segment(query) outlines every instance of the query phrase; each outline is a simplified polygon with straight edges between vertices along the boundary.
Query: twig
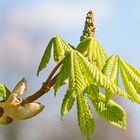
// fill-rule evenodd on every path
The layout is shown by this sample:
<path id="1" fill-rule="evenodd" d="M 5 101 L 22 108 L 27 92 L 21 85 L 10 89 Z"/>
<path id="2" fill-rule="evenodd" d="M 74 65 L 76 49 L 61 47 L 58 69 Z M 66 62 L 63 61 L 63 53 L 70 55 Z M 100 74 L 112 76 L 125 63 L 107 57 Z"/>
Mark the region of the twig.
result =
<path id="1" fill-rule="evenodd" d="M 32 102 L 36 100 L 42 96 L 49 91 L 50 91 L 50 90 L 55 84 L 58 74 L 55 76 L 54 75 L 60 66 L 62 65 L 63 61 L 62 59 L 54 68 L 45 82 L 43 83 L 41 88 L 36 92 L 32 95 L 26 98 L 26 99 L 23 101 L 27 103 Z"/>

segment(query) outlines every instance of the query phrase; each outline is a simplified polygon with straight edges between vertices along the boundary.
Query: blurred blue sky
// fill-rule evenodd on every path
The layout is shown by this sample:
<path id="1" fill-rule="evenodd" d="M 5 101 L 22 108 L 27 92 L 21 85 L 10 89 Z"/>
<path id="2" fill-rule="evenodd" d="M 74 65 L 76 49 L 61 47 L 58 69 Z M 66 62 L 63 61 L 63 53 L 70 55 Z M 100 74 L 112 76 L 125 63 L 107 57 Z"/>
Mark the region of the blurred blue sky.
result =
<path id="1" fill-rule="evenodd" d="M 113 53 L 118 54 L 130 63 L 134 65 L 138 68 L 140 68 L 140 34 L 140 0 L 99 0 L 55 0 L 27 0 L 29 1 L 21 0 L 0 0 L 0 66 L 0 81 L 6 83 L 11 89 L 24 75 L 28 81 L 28 91 L 32 92 L 39 88 L 42 81 L 46 78 L 49 73 L 49 70 L 54 66 L 50 64 L 49 68 L 42 73 L 38 79 L 36 76 L 36 71 L 41 57 L 50 38 L 55 35 L 60 35 L 66 40 L 72 44 L 76 46 L 78 43 L 83 30 L 85 18 L 87 11 L 91 9 L 95 12 L 96 23 L 97 29 L 96 37 L 101 43 L 110 55 Z M 140 129 L 140 125 L 136 126 L 137 122 L 139 122 L 140 114 L 140 106 L 130 103 L 125 102 L 129 107 L 129 110 L 126 106 L 125 108 L 135 115 L 131 116 L 134 130 L 134 136 L 133 140 L 139 140 L 140 138 L 139 132 L 136 131 Z M 47 102 L 48 110 L 49 114 L 53 113 L 58 115 L 58 111 L 51 111 L 53 110 L 48 108 L 51 107 L 52 100 L 54 100 L 53 96 L 49 97 L 45 95 L 46 98 L 49 98 Z M 55 99 L 57 107 L 61 99 Z M 44 119 L 45 120 L 49 119 L 49 117 Z M 51 117 L 54 115 L 47 115 Z M 41 100 L 46 103 L 43 99 Z M 55 110 L 55 106 L 53 109 Z"/>

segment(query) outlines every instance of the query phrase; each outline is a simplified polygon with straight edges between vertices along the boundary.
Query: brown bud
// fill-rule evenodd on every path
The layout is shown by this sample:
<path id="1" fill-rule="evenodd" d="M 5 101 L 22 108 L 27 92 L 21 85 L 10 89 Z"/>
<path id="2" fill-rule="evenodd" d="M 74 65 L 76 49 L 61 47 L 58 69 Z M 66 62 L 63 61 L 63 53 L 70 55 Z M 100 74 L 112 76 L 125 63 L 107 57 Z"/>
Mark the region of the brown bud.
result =
<path id="1" fill-rule="evenodd" d="M 11 118 L 4 115 L 3 114 L 0 118 L 0 124 L 6 125 L 12 122 L 14 120 L 12 119 Z"/>
<path id="2" fill-rule="evenodd" d="M 0 117 L 3 115 L 4 111 L 2 107 L 0 107 Z"/>
<path id="3" fill-rule="evenodd" d="M 8 99 L 4 102 L 0 102 L 0 107 L 2 107 L 3 111 L 3 113 L 1 109 L 1 111 L 2 117 L 0 118 L 2 122 L 4 120 L 2 119 L 7 119 L 8 122 L 9 119 L 7 118 L 9 118 L 13 120 L 21 120 L 28 119 L 33 117 L 42 111 L 44 107 L 42 104 L 33 102 L 29 103 L 24 103 L 23 99 L 21 97 L 22 93 L 23 94 L 26 87 L 26 80 L 23 78 L 16 86 L 13 90 L 11 94 Z"/>
<path id="4" fill-rule="evenodd" d="M 30 103 L 23 105 L 20 109 L 16 109 L 18 110 L 18 117 L 15 116 L 14 119 L 19 120 L 17 119 L 21 120 L 28 119 L 33 117 L 40 113 L 44 108 L 44 104 L 43 106 L 42 104 L 33 102 L 34 103 Z"/>
<path id="5" fill-rule="evenodd" d="M 6 116 L 8 116 L 14 120 L 23 120 L 31 118 L 38 114 L 43 110 L 44 106 L 42 104 L 33 102 L 34 103 L 29 103 L 21 104 L 23 103 L 17 104 L 17 101 L 15 104 L 13 103 L 9 106 L 5 107 L 5 112 Z M 15 105 L 16 103 L 16 107 Z"/>
<path id="6" fill-rule="evenodd" d="M 11 123 L 13 120 L 5 115 L 4 112 L 4 110 L 2 106 L 3 106 L 4 102 L 0 102 L 0 124 L 6 125 L 7 124 Z"/>

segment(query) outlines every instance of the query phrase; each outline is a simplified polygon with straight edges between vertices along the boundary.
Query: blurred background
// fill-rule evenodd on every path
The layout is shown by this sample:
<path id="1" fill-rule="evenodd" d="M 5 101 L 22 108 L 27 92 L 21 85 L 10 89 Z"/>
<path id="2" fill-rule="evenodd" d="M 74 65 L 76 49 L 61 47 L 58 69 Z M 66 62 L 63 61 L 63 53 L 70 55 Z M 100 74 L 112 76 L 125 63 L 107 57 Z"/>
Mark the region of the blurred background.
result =
<path id="1" fill-rule="evenodd" d="M 11 90 L 22 77 L 25 77 L 28 81 L 28 87 L 25 96 L 29 96 L 39 89 L 43 81 L 45 81 L 51 69 L 55 65 L 53 62 L 41 73 L 39 77 L 36 76 L 36 72 L 41 58 L 48 42 L 53 35 L 59 35 L 71 44 L 75 46 L 79 43 L 79 39 L 82 34 L 86 14 L 89 9 L 94 10 L 95 14 L 97 30 L 96 37 L 104 47 L 109 55 L 114 54 L 112 53 L 118 54 L 124 59 L 138 68 L 140 68 L 140 25 L 140 1 L 138 0 L 87 0 L 69 0 L 71 1 L 63 0 L 20 0 L 0 0 L 0 82 L 4 83 Z M 24 121 L 14 122 L 7 126 L 0 125 L 0 140 L 75 140 L 84 140 L 85 138 L 81 133 L 77 124 L 76 109 L 73 109 L 61 122 L 60 111 L 60 107 L 65 90 L 63 86 L 55 98 L 53 94 L 53 90 L 38 100 L 46 106 L 43 112 L 42 112 L 37 116 L 29 120 Z M 117 96 L 116 100 L 127 110 L 128 126 L 126 132 L 111 125 L 106 121 L 105 121 L 97 116 L 93 108 L 93 112 L 95 119 L 95 132 L 92 140 L 140 140 L 140 106 Z"/>

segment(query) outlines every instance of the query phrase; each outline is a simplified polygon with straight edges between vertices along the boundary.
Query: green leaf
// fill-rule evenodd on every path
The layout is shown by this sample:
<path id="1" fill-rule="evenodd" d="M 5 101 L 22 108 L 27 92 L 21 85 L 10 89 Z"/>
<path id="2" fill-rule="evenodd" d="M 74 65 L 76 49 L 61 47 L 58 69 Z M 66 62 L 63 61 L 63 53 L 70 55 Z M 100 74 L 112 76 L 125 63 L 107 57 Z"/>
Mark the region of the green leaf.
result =
<path id="1" fill-rule="evenodd" d="M 98 39 L 96 39 L 92 37 L 88 37 L 84 39 L 80 42 L 80 43 L 77 48 L 77 52 L 78 51 L 84 55 L 84 56 L 88 58 L 88 60 L 94 64 L 96 64 L 97 68 L 98 67 L 101 71 L 104 66 L 108 58 L 108 57 L 105 51 L 101 45 L 97 40 Z"/>
<path id="2" fill-rule="evenodd" d="M 96 49 L 97 58 L 96 61 L 96 65 L 101 71 L 103 69 L 104 65 L 105 65 L 108 58 L 108 57 L 104 49 L 100 43 L 99 43 L 97 39 L 95 39 L 94 46 L 97 46 L 95 47 Z"/>
<path id="3" fill-rule="evenodd" d="M 118 75 L 119 69 L 118 56 L 114 55 L 113 55 L 110 57 L 109 58 L 106 63 L 102 71 L 104 75 L 112 81 L 117 85 L 118 85 Z M 115 94 L 111 92 L 106 90 L 106 101 L 107 101 Z"/>
<path id="4" fill-rule="evenodd" d="M 95 100 L 98 100 L 99 94 L 99 89 L 97 85 L 92 84 L 88 86 L 87 85 L 86 91 L 85 89 L 86 93 L 90 94 L 90 92 L 92 96 L 94 93 L 94 97 L 97 99 Z"/>
<path id="5" fill-rule="evenodd" d="M 122 68 L 120 64 L 120 69 L 123 82 L 126 92 L 130 95 L 135 102 L 140 103 L 140 97 L 139 97 L 135 88 L 132 82 L 130 81 L 128 76 L 126 72 L 123 68 L 123 66 Z"/>
<path id="6" fill-rule="evenodd" d="M 62 38 L 59 36 L 59 38 L 62 44 L 64 51 L 65 55 L 66 54 L 73 50 L 74 49 L 73 46 L 68 43 Z"/>
<path id="7" fill-rule="evenodd" d="M 131 79 L 132 81 L 136 81 L 134 82 L 140 85 L 140 78 L 134 70 L 128 66 L 128 65 L 124 60 L 119 57 L 119 63 L 121 64 L 121 68 L 122 66 L 123 68 L 127 73 L 129 77 L 129 79 Z"/>
<path id="8" fill-rule="evenodd" d="M 94 62 L 95 61 L 97 56 L 96 57 L 96 53 L 93 45 L 94 41 L 94 39 L 92 37 L 89 41 L 89 42 L 87 50 L 87 55 L 88 59 L 90 62 Z M 94 54 L 93 55 L 93 53 L 94 53 Z M 94 57 L 93 58 L 93 56 L 94 56 Z"/>
<path id="9" fill-rule="evenodd" d="M 92 37 L 88 37 L 84 39 L 83 39 L 77 47 L 77 51 L 78 51 L 84 55 L 86 57 L 87 57 L 90 62 L 94 62 L 97 58 L 96 48 L 95 43 L 95 39 Z"/>
<path id="10" fill-rule="evenodd" d="M 93 47 L 92 43 L 93 37 L 86 37 L 88 38 L 84 38 L 78 45 L 76 49 L 78 51 L 84 55 L 85 56 L 87 56 L 88 47 L 91 47 L 89 48 Z"/>
<path id="11" fill-rule="evenodd" d="M 131 65 L 127 63 L 127 64 L 129 67 L 137 76 L 138 77 L 140 78 L 140 70 Z M 140 84 L 138 83 L 134 80 L 132 80 L 132 82 L 134 86 L 137 91 L 137 93 L 139 93 L 140 95 Z"/>
<path id="12" fill-rule="evenodd" d="M 39 66 L 37 71 L 37 75 L 39 75 L 39 74 L 46 66 L 49 62 L 50 60 L 51 55 L 51 51 L 54 40 L 54 38 L 52 38 L 49 43 L 43 55 Z"/>
<path id="13" fill-rule="evenodd" d="M 59 36 L 56 36 L 54 39 L 54 60 L 57 62 L 61 61 L 64 57 L 64 50 L 62 45 L 61 40 Z"/>
<path id="14" fill-rule="evenodd" d="M 88 104 L 86 99 L 82 93 L 81 94 L 79 93 L 77 97 L 77 108 L 78 120 L 79 126 L 82 132 L 87 138 L 89 140 L 91 137 L 94 131 L 94 122 L 92 114 L 90 110 L 90 108 Z"/>
<path id="15" fill-rule="evenodd" d="M 61 117 L 62 117 L 68 113 L 71 109 L 74 103 L 75 99 L 70 91 L 71 90 L 67 90 L 66 95 L 64 97 L 61 107 Z"/>
<path id="16" fill-rule="evenodd" d="M 80 64 L 81 62 L 83 66 L 84 64 L 84 67 L 86 75 L 88 75 L 88 79 L 92 80 L 88 82 L 92 84 L 96 83 L 97 85 L 98 86 L 99 86 L 110 92 L 115 93 L 128 99 L 131 99 L 131 97 L 125 93 L 124 92 L 124 91 L 119 88 L 115 83 L 110 80 L 104 75 L 102 73 L 97 67 L 92 64 L 83 56 L 78 51 L 77 53 L 78 58 L 80 62 Z"/>
<path id="17" fill-rule="evenodd" d="M 126 121 L 127 123 L 126 119 L 127 119 L 125 110 L 122 107 L 112 100 L 109 100 L 107 104 L 106 103 L 105 96 L 101 93 L 99 93 L 99 97 L 97 101 L 95 97 L 94 96 L 94 92 L 92 96 L 91 92 L 89 95 L 88 93 L 88 96 L 96 110 L 96 111 L 99 115 L 100 117 L 105 119 L 109 121 L 112 124 L 120 128 L 125 129 L 126 129 L 126 124 L 127 126 Z"/>
<path id="18" fill-rule="evenodd" d="M 3 97 L 3 99 L 7 99 L 10 95 L 11 93 L 7 87 L 1 83 L 0 84 L 0 97 Z"/>
<path id="19" fill-rule="evenodd" d="M 126 62 L 126 63 L 133 72 L 139 77 L 140 77 L 140 70 L 134 67 L 133 65 L 129 64 Z"/>
<path id="20" fill-rule="evenodd" d="M 140 93 L 140 75 L 139 70 L 138 70 L 133 66 L 129 64 L 119 57 L 119 62 L 121 66 L 121 68 L 123 68 L 125 72 L 126 72 L 129 79 L 129 82 L 130 80 L 133 84 L 138 93 Z"/>
<path id="21" fill-rule="evenodd" d="M 110 79 L 111 80 L 118 85 L 118 66 L 119 68 L 118 61 L 118 56 L 114 55 L 113 55 L 110 57 L 109 58 L 106 63 L 102 71 L 104 75 Z"/>
<path id="22" fill-rule="evenodd" d="M 56 95 L 57 90 L 63 85 L 64 81 L 68 78 L 69 72 L 70 68 L 69 70 L 70 66 L 70 62 L 69 64 L 70 60 L 69 57 L 70 59 L 70 55 L 66 55 L 63 61 L 63 65 L 62 65 L 57 77 L 56 82 L 54 87 L 55 93 Z"/>
<path id="23" fill-rule="evenodd" d="M 65 41 L 59 36 L 56 36 L 52 38 L 49 43 L 44 53 L 39 66 L 38 68 L 37 75 L 39 75 L 40 71 L 42 71 L 46 66 L 49 62 L 50 61 L 52 46 L 54 47 L 54 60 L 57 62 L 61 61 L 68 52 L 72 50 L 72 47 Z"/>
<path id="24" fill-rule="evenodd" d="M 79 93 L 83 92 L 83 89 L 84 91 L 86 85 L 85 84 L 84 78 L 80 67 L 80 64 L 77 58 L 76 51 L 72 50 L 74 51 L 71 51 L 70 56 L 70 66 L 69 70 L 70 68 L 69 77 L 69 84 L 70 92 L 74 92 L 75 94 L 75 95 Z"/>

